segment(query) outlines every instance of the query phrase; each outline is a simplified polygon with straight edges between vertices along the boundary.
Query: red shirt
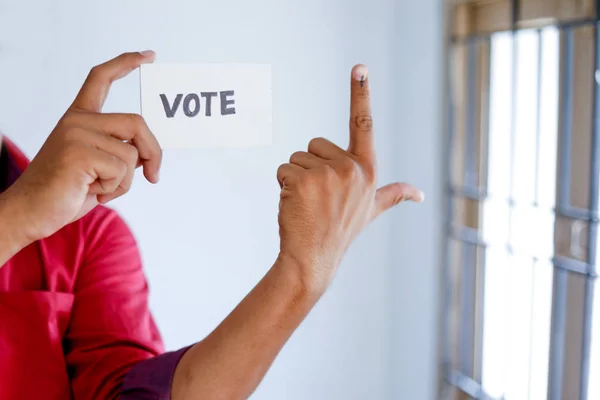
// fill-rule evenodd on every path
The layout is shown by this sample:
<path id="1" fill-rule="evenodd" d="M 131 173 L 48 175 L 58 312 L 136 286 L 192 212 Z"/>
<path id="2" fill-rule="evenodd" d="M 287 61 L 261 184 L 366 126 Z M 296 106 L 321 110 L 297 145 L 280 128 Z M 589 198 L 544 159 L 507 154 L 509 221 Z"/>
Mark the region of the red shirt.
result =
<path id="1" fill-rule="evenodd" d="M 136 243 L 129 229 L 115 211 L 99 205 L 83 218 L 65 227 L 53 235 L 27 246 L 0 268 L 0 399 L 77 400 L 129 399 L 168 399 L 174 369 L 185 349 L 156 357 L 164 351 L 162 341 L 148 306 L 148 289 Z M 4 138 L 6 171 L 0 171 L 8 185 L 27 167 L 28 160 L 11 142 Z"/>

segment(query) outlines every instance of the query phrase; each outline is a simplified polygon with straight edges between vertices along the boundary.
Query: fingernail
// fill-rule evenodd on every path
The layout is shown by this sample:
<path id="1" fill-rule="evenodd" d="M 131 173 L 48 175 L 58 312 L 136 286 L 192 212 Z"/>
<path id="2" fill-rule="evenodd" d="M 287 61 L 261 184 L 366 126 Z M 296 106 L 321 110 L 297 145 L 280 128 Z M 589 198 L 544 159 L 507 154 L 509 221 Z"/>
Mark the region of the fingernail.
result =
<path id="1" fill-rule="evenodd" d="M 142 56 L 147 57 L 155 56 L 155 52 L 151 50 L 147 50 L 139 52 Z"/>
<path id="2" fill-rule="evenodd" d="M 368 70 L 366 66 L 361 64 L 354 67 L 353 74 L 354 79 L 361 82 L 361 87 L 364 83 L 364 82 L 367 78 L 368 74 Z"/>
<path id="3" fill-rule="evenodd" d="M 414 200 L 417 201 L 419 203 L 423 203 L 425 199 L 425 195 L 424 192 L 420 191 L 419 192 L 417 198 Z"/>

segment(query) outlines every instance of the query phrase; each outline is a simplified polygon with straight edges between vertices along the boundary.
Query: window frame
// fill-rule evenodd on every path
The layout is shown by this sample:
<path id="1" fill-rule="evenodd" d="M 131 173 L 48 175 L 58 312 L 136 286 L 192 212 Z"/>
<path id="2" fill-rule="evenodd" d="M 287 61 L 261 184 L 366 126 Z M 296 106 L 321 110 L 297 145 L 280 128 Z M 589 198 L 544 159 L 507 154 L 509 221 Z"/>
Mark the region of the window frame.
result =
<path id="1" fill-rule="evenodd" d="M 556 26 L 560 28 L 560 64 L 559 115 L 556 199 L 555 250 L 572 240 L 572 227 L 574 220 L 585 224 L 585 262 L 556 254 L 552 261 L 554 270 L 548 399 L 576 398 L 586 400 L 589 380 L 593 296 L 596 277 L 596 245 L 598 238 L 598 187 L 600 180 L 600 83 L 593 76 L 600 68 L 600 27 L 599 22 L 600 0 L 480 0 L 475 1 L 447 1 L 447 82 L 445 126 L 447 147 L 446 206 L 447 227 L 442 304 L 441 360 L 442 380 L 440 392 L 443 399 L 492 399 L 481 387 L 483 310 L 483 277 L 485 273 L 485 242 L 481 239 L 482 207 L 487 194 L 487 122 L 489 115 L 489 81 L 490 37 L 493 32 Z M 476 249 L 474 258 L 466 262 L 453 256 L 452 240 Z M 586 144 L 591 147 L 588 162 L 572 163 L 572 150 L 585 149 Z M 587 191 L 571 184 L 573 176 L 586 177 Z M 452 170 L 471 170 L 457 186 Z M 587 115 L 584 107 L 574 107 L 573 102 L 583 102 L 587 96 L 591 106 Z M 457 54 L 457 43 L 473 47 L 472 51 Z M 582 46 L 575 36 L 584 31 L 590 27 L 584 38 L 587 44 Z M 462 335 L 458 326 L 466 326 L 468 335 Z M 456 142 L 464 153 L 453 153 Z M 563 362 L 578 361 L 576 368 Z M 584 281 L 583 289 L 577 282 L 582 276 Z M 588 130 L 590 138 L 578 133 Z M 456 206 L 459 198 L 466 204 Z M 588 204 L 584 208 L 572 204 Z M 467 79 L 476 72 L 476 79 Z M 456 369 L 455 357 L 460 360 Z M 470 124 L 465 118 L 470 115 Z"/>

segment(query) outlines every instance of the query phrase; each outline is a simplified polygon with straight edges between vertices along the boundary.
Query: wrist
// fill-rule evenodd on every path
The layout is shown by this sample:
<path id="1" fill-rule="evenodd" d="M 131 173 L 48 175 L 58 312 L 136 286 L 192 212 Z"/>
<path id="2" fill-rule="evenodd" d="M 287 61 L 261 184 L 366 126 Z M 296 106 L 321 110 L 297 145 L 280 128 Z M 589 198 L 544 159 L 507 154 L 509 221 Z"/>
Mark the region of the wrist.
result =
<path id="1" fill-rule="evenodd" d="M 310 259 L 300 259 L 284 252 L 280 252 L 274 267 L 281 269 L 291 283 L 297 288 L 296 290 L 309 300 L 316 301 L 323 295 L 329 285 L 330 279 L 323 279 L 321 275 L 316 272 L 323 269 L 319 267 L 319 261 Z"/>
<path id="2" fill-rule="evenodd" d="M 0 266 L 4 265 L 8 260 L 31 242 L 27 237 L 23 224 L 19 219 L 18 202 L 11 197 L 10 189 L 0 195 Z"/>

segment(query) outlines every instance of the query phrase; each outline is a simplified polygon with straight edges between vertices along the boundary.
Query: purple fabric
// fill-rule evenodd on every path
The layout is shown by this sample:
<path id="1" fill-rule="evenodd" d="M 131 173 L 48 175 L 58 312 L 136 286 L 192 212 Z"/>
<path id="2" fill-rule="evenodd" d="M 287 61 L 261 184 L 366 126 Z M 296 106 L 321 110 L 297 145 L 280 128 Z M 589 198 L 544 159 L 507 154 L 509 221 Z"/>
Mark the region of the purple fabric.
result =
<path id="1" fill-rule="evenodd" d="M 18 167 L 14 159 L 10 155 L 5 146 L 0 147 L 0 193 L 4 191 L 16 181 L 22 172 Z"/>
<path id="2" fill-rule="evenodd" d="M 170 400 L 170 396 L 173 377 L 176 366 L 183 355 L 191 346 L 176 351 L 165 353 L 156 357 L 140 362 L 131 369 L 126 376 L 122 387 L 119 400 Z"/>

